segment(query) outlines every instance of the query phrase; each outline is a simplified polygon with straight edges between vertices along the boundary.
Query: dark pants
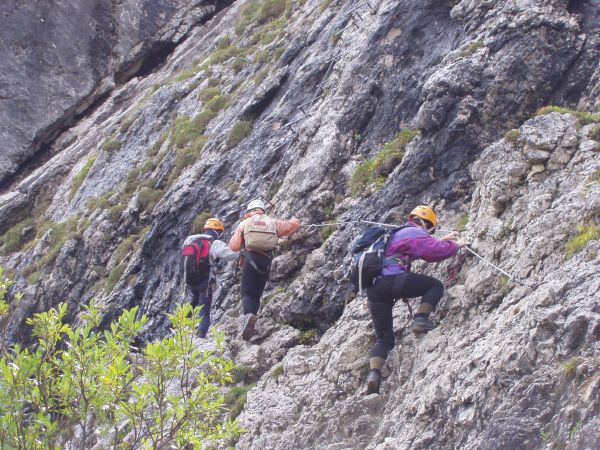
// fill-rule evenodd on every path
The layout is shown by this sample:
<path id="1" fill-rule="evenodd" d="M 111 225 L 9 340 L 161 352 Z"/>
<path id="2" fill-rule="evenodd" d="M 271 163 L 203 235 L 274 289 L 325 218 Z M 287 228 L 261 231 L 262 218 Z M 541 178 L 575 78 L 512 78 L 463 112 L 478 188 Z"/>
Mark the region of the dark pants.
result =
<path id="1" fill-rule="evenodd" d="M 428 303 L 435 308 L 444 293 L 444 285 L 435 278 L 424 275 L 412 273 L 404 273 L 399 275 L 385 276 L 377 281 L 374 285 L 367 290 L 368 304 L 376 335 L 376 342 L 370 352 L 371 357 L 379 356 L 385 359 L 395 344 L 392 309 L 396 300 L 402 298 L 412 298 L 422 296 L 422 303 Z"/>
<path id="2" fill-rule="evenodd" d="M 260 300 L 266 284 L 271 264 L 271 258 L 261 254 L 253 252 L 245 251 L 240 290 L 243 315 L 248 313 L 257 314 L 260 306 Z"/>
<path id="3" fill-rule="evenodd" d="M 191 299 L 190 303 L 192 307 L 202 306 L 200 313 L 200 318 L 201 320 L 199 326 L 198 333 L 201 337 L 205 337 L 210 325 L 210 314 L 212 299 L 212 286 L 209 286 L 209 279 L 201 281 L 199 284 L 187 284 Z"/>

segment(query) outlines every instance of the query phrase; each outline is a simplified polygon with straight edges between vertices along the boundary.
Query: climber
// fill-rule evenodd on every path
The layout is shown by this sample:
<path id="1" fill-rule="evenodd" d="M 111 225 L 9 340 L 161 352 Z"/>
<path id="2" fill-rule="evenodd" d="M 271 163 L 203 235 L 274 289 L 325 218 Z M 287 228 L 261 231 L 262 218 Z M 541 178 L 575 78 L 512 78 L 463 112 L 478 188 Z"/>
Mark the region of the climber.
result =
<path id="1" fill-rule="evenodd" d="M 242 251 L 243 258 L 241 262 L 242 274 L 240 291 L 243 317 L 241 329 L 241 338 L 248 341 L 253 336 L 262 294 L 266 284 L 271 267 L 272 253 L 278 242 L 278 238 L 292 235 L 300 228 L 301 222 L 296 218 L 286 221 L 273 219 L 265 214 L 266 208 L 261 199 L 254 199 L 248 203 L 245 215 L 235 231 L 229 243 L 229 248 L 233 251 Z"/>
<path id="2" fill-rule="evenodd" d="M 442 282 L 435 278 L 410 272 L 411 262 L 420 259 L 430 262 L 437 262 L 453 256 L 467 244 L 459 238 L 458 232 L 454 231 L 440 239 L 433 237 L 437 223 L 437 217 L 433 209 L 427 206 L 418 206 L 410 213 L 406 225 L 394 233 L 385 250 L 386 261 L 380 275 L 373 286 L 367 288 L 368 305 L 371 315 L 376 336 L 376 341 L 370 352 L 370 369 L 367 379 L 367 394 L 379 393 L 382 367 L 388 354 L 395 345 L 392 310 L 395 300 L 403 298 L 423 297 L 415 315 L 412 330 L 416 333 L 426 333 L 436 327 L 429 319 L 429 315 L 437 305 L 443 294 L 444 288 Z"/>
<path id="3" fill-rule="evenodd" d="M 191 307 L 202 306 L 200 313 L 200 321 L 197 334 L 202 338 L 206 337 L 210 324 L 210 314 L 212 299 L 212 295 L 217 283 L 216 268 L 218 261 L 235 261 L 239 256 L 239 252 L 231 251 L 224 242 L 220 240 L 224 232 L 224 225 L 218 218 L 209 218 L 204 225 L 204 233 L 192 235 L 186 238 L 183 245 L 183 249 L 185 274 L 184 279 L 191 297 Z"/>

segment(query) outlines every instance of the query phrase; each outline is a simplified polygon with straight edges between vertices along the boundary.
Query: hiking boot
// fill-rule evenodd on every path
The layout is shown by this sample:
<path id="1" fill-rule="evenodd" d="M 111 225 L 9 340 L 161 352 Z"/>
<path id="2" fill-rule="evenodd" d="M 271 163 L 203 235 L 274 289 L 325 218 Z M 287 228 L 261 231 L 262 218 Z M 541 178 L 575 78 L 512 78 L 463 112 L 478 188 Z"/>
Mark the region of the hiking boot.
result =
<path id="1" fill-rule="evenodd" d="M 368 374 L 367 379 L 367 394 L 371 394 L 375 393 L 379 394 L 380 384 L 381 378 L 381 374 L 380 370 L 376 369 L 371 369 Z"/>
<path id="2" fill-rule="evenodd" d="M 414 318 L 413 324 L 411 328 L 414 333 L 426 333 L 436 328 L 436 325 L 432 322 L 426 317 L 423 316 L 419 316 Z"/>
<path id="3" fill-rule="evenodd" d="M 248 341 L 250 340 L 254 333 L 256 321 L 257 321 L 257 315 L 250 313 L 245 315 L 243 324 L 242 329 L 241 336 L 243 340 Z"/>

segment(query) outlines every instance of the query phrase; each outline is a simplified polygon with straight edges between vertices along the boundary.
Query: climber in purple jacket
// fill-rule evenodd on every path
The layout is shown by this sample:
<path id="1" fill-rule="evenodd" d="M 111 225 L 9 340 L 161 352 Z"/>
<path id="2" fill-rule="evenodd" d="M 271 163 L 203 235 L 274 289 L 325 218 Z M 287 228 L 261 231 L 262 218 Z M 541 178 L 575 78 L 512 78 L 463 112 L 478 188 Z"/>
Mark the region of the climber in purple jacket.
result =
<path id="1" fill-rule="evenodd" d="M 376 341 L 370 352 L 370 369 L 367 379 L 367 393 L 379 393 L 382 367 L 388 354 L 395 345 L 392 310 L 395 300 L 402 298 L 423 297 L 414 317 L 412 329 L 414 333 L 426 333 L 436 327 L 429 319 L 429 315 L 437 305 L 443 294 L 444 288 L 443 283 L 434 277 L 409 272 L 412 261 L 419 259 L 429 262 L 438 262 L 453 256 L 465 245 L 464 241 L 458 239 L 458 232 L 453 232 L 438 240 L 432 236 L 437 225 L 437 217 L 433 209 L 427 206 L 418 206 L 410 214 L 406 226 L 394 233 L 385 250 L 385 254 L 388 265 L 384 266 L 382 273 L 373 286 L 367 289 L 368 304 L 376 335 Z"/>

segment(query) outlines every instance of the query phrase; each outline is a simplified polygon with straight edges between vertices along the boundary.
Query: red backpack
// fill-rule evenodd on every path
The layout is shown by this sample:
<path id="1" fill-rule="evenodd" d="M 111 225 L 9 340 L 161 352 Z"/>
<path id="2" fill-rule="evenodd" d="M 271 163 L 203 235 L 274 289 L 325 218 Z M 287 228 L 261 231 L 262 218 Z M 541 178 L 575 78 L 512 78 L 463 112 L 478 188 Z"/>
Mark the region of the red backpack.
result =
<path id="1" fill-rule="evenodd" d="M 209 257 L 210 247 L 213 240 L 213 236 L 202 234 L 188 236 L 184 242 L 182 251 L 184 272 L 184 281 L 188 284 L 197 284 L 209 277 L 210 273 L 210 262 Z"/>

